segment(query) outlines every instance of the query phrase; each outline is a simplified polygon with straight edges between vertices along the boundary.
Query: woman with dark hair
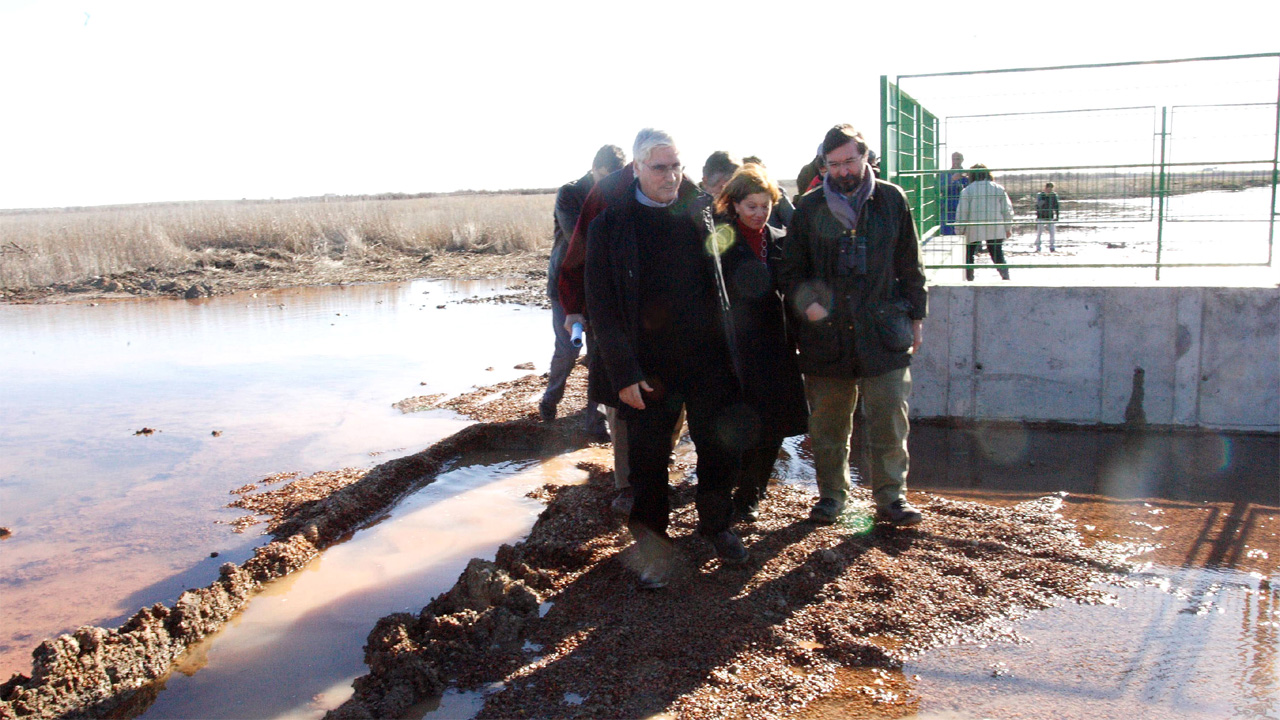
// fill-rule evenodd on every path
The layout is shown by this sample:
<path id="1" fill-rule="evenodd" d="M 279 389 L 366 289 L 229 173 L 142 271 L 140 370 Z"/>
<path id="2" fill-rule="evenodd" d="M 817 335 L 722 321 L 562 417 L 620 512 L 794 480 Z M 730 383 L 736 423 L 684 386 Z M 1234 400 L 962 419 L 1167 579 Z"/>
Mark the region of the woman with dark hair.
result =
<path id="1" fill-rule="evenodd" d="M 1003 243 L 1010 234 L 1012 227 L 1012 204 L 1004 188 L 993 180 L 990 172 L 984 164 L 976 164 L 971 167 L 971 183 L 961 192 L 956 214 L 956 225 L 962 229 L 966 239 L 966 265 L 973 266 L 977 252 L 985 241 L 992 260 L 1004 281 L 1010 279 L 1003 250 Z M 966 280 L 973 281 L 974 275 L 973 267 L 965 269 Z"/>
<path id="2" fill-rule="evenodd" d="M 758 519 L 759 507 L 784 438 L 806 433 L 808 412 L 794 344 L 787 329 L 783 306 L 776 288 L 776 268 L 781 259 L 785 232 L 766 224 L 772 210 L 782 193 L 761 165 L 749 164 L 736 171 L 715 199 L 717 221 L 713 241 L 720 258 L 732 313 L 734 336 L 741 365 L 739 372 L 747 402 L 752 411 L 734 500 L 736 519 L 748 522 Z"/>

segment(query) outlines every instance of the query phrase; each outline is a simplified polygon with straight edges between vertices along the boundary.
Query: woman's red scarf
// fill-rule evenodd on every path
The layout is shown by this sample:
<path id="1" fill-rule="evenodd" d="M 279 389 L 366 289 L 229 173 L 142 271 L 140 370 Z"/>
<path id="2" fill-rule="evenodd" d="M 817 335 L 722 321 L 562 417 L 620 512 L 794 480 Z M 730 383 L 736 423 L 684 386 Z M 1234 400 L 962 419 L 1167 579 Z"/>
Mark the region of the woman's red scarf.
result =
<path id="1" fill-rule="evenodd" d="M 754 230 L 746 226 L 738 218 L 736 225 L 739 235 L 746 241 L 753 252 L 754 256 L 765 262 L 765 228 L 763 225 L 759 230 Z"/>

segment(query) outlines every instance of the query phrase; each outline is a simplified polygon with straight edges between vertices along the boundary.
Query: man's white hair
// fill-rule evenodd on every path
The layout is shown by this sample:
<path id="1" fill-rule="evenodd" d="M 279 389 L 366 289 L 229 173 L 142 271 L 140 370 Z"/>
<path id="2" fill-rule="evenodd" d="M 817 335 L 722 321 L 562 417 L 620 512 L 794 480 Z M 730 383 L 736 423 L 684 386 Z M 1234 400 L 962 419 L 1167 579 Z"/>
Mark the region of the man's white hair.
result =
<path id="1" fill-rule="evenodd" d="M 664 131 L 652 128 L 644 128 L 637 134 L 633 147 L 633 157 L 636 162 L 647 162 L 653 149 L 663 146 L 677 147 L 674 139 Z"/>

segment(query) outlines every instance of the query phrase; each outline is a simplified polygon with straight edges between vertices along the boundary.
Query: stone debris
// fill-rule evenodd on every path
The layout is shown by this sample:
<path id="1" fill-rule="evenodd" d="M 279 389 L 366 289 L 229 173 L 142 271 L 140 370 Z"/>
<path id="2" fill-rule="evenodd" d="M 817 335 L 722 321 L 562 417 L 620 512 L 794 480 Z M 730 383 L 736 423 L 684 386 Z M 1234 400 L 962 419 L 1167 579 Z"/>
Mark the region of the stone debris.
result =
<path id="1" fill-rule="evenodd" d="M 856 509 L 834 526 L 817 526 L 805 520 L 814 498 L 798 488 L 776 484 L 762 507 L 762 520 L 740 528 L 753 556 L 745 568 L 722 567 L 708 544 L 695 534 L 694 482 L 673 485 L 673 534 L 679 563 L 670 586 L 654 593 L 639 590 L 631 566 L 635 552 L 628 533 L 608 510 L 614 491 L 609 467 L 593 467 L 586 486 L 546 486 L 534 494 L 549 503 L 526 541 L 500 549 L 493 564 L 474 559 L 455 587 L 417 613 L 392 615 L 379 622 L 365 647 L 370 673 L 355 682 L 356 696 L 327 716 L 336 720 L 395 716 L 449 686 L 471 691 L 499 684 L 503 690 L 489 696 L 477 718 L 720 717 L 782 718 L 817 709 L 835 691 L 876 717 L 898 717 L 911 711 L 910 688 L 899 668 L 910 654 L 959 639 L 1007 634 L 1009 619 L 1065 596 L 1090 603 L 1107 599 L 1095 582 L 1118 577 L 1128 569 L 1120 553 L 1104 545 L 1086 547 L 1072 526 L 1056 513 L 1058 497 L 1002 509 L 918 493 L 911 499 L 928 513 L 923 527 L 899 530 L 884 523 L 865 522 Z M 523 612 L 536 596 L 552 608 L 543 618 Z M 859 489 L 850 506 L 868 508 L 869 495 Z M 503 604 L 510 594 L 522 596 L 517 609 Z M 581 704 L 565 704 L 568 695 L 582 699 Z M 532 658 L 525 647 L 541 648 Z"/>
<path id="2" fill-rule="evenodd" d="M 528 375 L 512 380 L 489 385 L 448 399 L 443 394 L 412 397 L 396 402 L 393 406 L 405 413 L 433 409 L 448 409 L 475 420 L 485 422 L 507 422 L 519 419 L 536 419 L 538 415 L 537 404 L 545 390 L 547 377 L 545 373 L 541 375 Z M 558 414 L 561 418 L 579 413 L 586 407 L 587 375 L 585 366 L 576 364 L 570 374 Z"/>

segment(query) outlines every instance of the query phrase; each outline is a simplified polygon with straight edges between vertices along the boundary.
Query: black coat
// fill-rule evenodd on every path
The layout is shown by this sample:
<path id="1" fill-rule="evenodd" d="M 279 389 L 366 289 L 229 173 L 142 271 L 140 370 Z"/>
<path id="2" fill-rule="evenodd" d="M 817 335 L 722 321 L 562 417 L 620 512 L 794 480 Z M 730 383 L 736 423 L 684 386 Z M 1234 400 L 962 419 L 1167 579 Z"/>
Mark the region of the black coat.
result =
<path id="1" fill-rule="evenodd" d="M 802 196 L 789 229 L 778 276 L 796 331 L 801 372 L 826 377 L 872 377 L 910 365 L 911 355 L 905 351 L 887 349 L 878 332 L 873 310 L 886 304 L 901 303 L 911 321 L 925 318 L 927 311 L 927 291 L 915 225 L 902 188 L 878 179 L 858 218 L 857 235 L 867 239 L 865 273 L 859 274 L 842 270 L 839 239 L 850 234 L 828 208 L 823 186 Z M 828 316 L 817 323 L 807 321 L 804 310 L 815 301 L 828 311 Z"/>
<path id="2" fill-rule="evenodd" d="M 785 231 L 766 226 L 764 259 L 758 256 L 733 228 L 733 244 L 722 251 L 721 262 L 728 292 L 745 399 L 760 419 L 763 438 L 789 437 L 807 432 L 808 410 L 793 337 L 790 333 L 782 301 L 777 291 L 776 272 L 781 260 Z M 732 221 L 724 218 L 718 225 L 733 227 Z"/>
<path id="3" fill-rule="evenodd" d="M 645 379 L 639 356 L 640 329 L 639 256 L 641 244 L 634 215 L 637 204 L 628 197 L 620 197 L 591 222 L 586 245 L 585 288 L 587 311 L 596 345 L 589 359 L 588 401 L 618 407 L 620 391 Z M 718 329 L 728 347 L 732 366 L 729 370 L 736 375 L 738 366 L 727 309 L 728 297 L 718 257 L 707 252 L 703 270 L 713 282 L 720 298 L 717 310 Z M 710 197 L 699 192 L 695 187 L 682 184 L 674 211 L 684 214 L 697 227 L 701 238 L 711 231 Z M 634 181 L 626 192 L 633 195 L 638 184 Z"/>

